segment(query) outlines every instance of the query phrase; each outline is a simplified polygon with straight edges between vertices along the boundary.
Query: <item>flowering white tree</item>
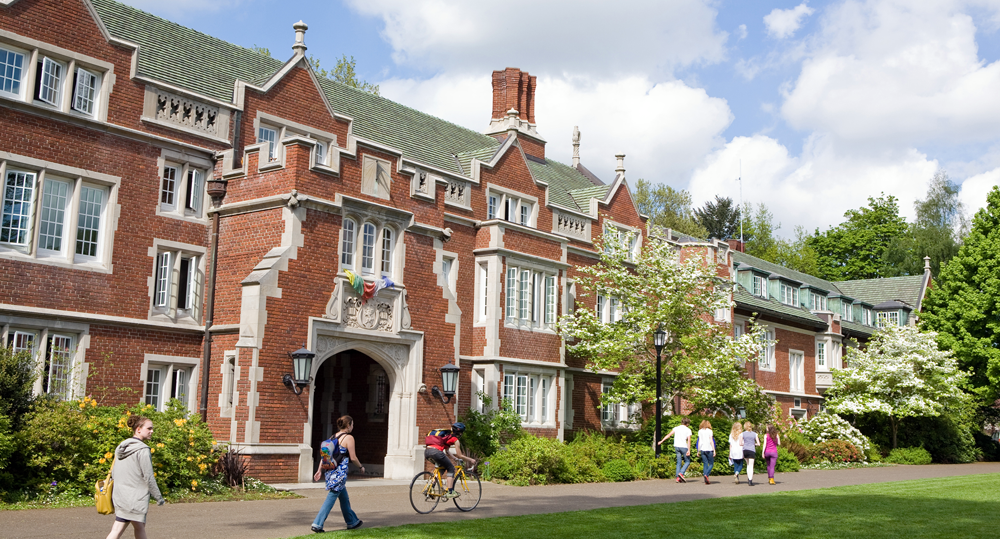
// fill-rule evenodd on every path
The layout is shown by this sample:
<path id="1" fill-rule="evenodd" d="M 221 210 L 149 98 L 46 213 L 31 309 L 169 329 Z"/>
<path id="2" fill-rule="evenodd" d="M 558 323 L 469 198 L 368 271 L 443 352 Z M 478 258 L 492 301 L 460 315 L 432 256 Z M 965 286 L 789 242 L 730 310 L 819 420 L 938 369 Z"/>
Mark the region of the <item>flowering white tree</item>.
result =
<path id="1" fill-rule="evenodd" d="M 896 448 L 899 422 L 905 417 L 920 417 L 939 416 L 951 405 L 962 403 L 967 397 L 960 387 L 968 375 L 960 370 L 950 352 L 938 349 L 935 332 L 922 332 L 912 326 L 888 326 L 875 334 L 864 350 L 849 348 L 847 356 L 848 368 L 833 371 L 833 386 L 827 392 L 827 409 L 840 414 L 883 413 L 888 417 L 892 431 L 893 448 Z"/>
<path id="2" fill-rule="evenodd" d="M 719 278 L 715 266 L 706 264 L 705 256 L 681 261 L 677 250 L 669 244 L 655 239 L 646 242 L 639 254 L 630 253 L 629 246 L 618 240 L 617 230 L 610 230 L 597 243 L 603 252 L 600 263 L 577 268 L 583 275 L 575 281 L 580 297 L 601 296 L 608 305 L 613 301 L 616 315 L 603 317 L 591 308 L 580 308 L 561 318 L 559 326 L 568 343 L 568 352 L 584 359 L 591 370 L 619 372 L 608 399 L 614 402 L 638 402 L 655 400 L 656 352 L 653 341 L 654 332 L 660 327 L 669 335 L 662 352 L 662 389 L 664 397 L 682 396 L 696 410 L 735 412 L 743 407 L 750 418 L 768 417 L 774 401 L 752 380 L 744 376 L 744 358 L 755 358 L 762 349 L 762 330 L 751 331 L 736 340 L 732 339 L 729 324 L 717 324 L 712 318 L 716 309 L 731 309 L 732 282 Z"/>

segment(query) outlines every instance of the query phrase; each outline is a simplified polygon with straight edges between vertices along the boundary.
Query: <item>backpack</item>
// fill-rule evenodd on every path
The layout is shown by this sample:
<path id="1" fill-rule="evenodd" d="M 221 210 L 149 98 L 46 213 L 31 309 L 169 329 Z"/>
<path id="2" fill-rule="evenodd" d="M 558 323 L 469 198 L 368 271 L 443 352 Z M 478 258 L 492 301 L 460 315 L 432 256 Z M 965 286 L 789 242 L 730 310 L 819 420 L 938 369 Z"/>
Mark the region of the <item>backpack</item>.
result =
<path id="1" fill-rule="evenodd" d="M 321 443 L 320 453 L 322 460 L 322 465 L 324 470 L 330 470 L 338 467 L 349 455 L 345 452 L 339 451 L 340 447 L 339 438 L 335 437 L 330 438 Z"/>
<path id="2" fill-rule="evenodd" d="M 450 445 L 446 442 L 453 437 L 452 431 L 449 429 L 434 429 L 429 432 L 425 439 L 425 445 L 430 446 L 448 447 Z"/>

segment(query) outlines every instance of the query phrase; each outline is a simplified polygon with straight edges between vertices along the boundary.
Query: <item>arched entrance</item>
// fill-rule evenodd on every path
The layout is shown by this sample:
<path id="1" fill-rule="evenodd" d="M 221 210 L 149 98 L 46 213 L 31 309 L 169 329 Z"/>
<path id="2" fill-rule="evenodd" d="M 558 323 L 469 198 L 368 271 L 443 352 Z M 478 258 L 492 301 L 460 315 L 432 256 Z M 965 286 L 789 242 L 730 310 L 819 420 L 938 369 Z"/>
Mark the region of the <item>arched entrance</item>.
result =
<path id="1" fill-rule="evenodd" d="M 388 445 L 390 390 L 390 379 L 384 368 L 369 356 L 357 350 L 348 350 L 333 355 L 320 365 L 315 377 L 315 387 L 313 393 L 312 445 L 314 462 L 318 462 L 320 443 L 337 432 L 336 422 L 339 417 L 349 414 L 354 420 L 355 450 L 358 458 L 365 467 L 369 475 L 383 476 Z"/>

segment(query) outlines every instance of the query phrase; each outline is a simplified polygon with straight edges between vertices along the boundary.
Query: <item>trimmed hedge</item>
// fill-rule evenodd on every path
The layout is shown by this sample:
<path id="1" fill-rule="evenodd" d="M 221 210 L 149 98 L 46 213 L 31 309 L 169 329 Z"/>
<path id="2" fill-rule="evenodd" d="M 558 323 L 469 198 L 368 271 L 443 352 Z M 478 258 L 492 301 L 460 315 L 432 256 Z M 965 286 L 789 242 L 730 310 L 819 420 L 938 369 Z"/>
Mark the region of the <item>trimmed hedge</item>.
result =
<path id="1" fill-rule="evenodd" d="M 911 447 L 907 448 L 899 448 L 893 449 L 885 459 L 885 462 L 896 464 L 911 465 L 924 465 L 932 463 L 932 456 L 927 450 L 921 447 Z"/>

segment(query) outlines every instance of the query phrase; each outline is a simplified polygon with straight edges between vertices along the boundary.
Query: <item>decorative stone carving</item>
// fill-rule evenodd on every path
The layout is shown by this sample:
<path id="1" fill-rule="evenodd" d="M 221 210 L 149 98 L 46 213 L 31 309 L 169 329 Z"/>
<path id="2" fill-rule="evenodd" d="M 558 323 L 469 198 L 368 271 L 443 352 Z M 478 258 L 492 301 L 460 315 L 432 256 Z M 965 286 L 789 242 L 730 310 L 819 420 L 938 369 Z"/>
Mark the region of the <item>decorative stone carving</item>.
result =
<path id="1" fill-rule="evenodd" d="M 361 297 L 353 297 L 345 300 L 346 311 L 345 322 L 347 326 L 362 329 L 388 332 L 392 330 L 392 316 L 393 306 L 390 301 L 374 298 L 363 304 Z"/>
<path id="2" fill-rule="evenodd" d="M 404 345 L 375 342 L 368 345 L 369 348 L 373 348 L 379 351 L 385 357 L 392 361 L 398 373 L 405 366 L 408 361 L 409 355 L 409 347 Z"/>
<path id="3" fill-rule="evenodd" d="M 584 218 L 558 213 L 556 232 L 567 236 L 587 241 L 589 240 L 588 227 L 588 221 Z"/>
<path id="4" fill-rule="evenodd" d="M 397 373 L 407 364 L 409 356 L 409 347 L 405 345 L 386 343 L 376 341 L 356 340 L 325 336 L 318 336 L 316 343 L 316 350 L 317 356 L 323 356 L 333 350 L 339 349 L 356 348 L 363 348 L 372 349 L 380 353 L 382 357 L 388 359 L 393 365 Z"/>
<path id="5" fill-rule="evenodd" d="M 460 180 L 448 179 L 445 191 L 445 201 L 449 203 L 465 207 L 469 206 L 468 196 L 469 194 L 468 183 Z"/>
<path id="6" fill-rule="evenodd" d="M 198 131 L 218 136 L 218 130 L 219 108 L 202 103 L 157 89 L 156 94 L 156 100 L 155 119 L 176 124 L 181 127 Z"/>
<path id="7" fill-rule="evenodd" d="M 411 320 L 406 299 L 406 291 L 402 291 L 404 292 L 400 296 L 401 306 L 402 304 L 401 329 L 411 329 Z"/>
<path id="8" fill-rule="evenodd" d="M 428 177 L 427 173 L 423 171 L 419 171 L 417 179 L 416 192 L 423 194 L 429 194 Z"/>
<path id="9" fill-rule="evenodd" d="M 342 322 L 342 312 L 343 308 L 341 299 L 343 286 L 343 281 L 338 281 L 332 294 L 331 297 L 326 306 L 324 317 L 338 323 Z"/>

